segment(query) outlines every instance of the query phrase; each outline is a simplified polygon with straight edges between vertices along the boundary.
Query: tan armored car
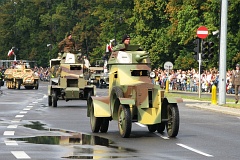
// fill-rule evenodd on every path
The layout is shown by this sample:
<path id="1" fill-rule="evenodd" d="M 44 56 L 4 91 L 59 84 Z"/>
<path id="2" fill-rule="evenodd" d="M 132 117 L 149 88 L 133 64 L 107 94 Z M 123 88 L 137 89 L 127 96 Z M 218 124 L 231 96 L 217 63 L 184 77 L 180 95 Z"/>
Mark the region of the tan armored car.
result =
<path id="1" fill-rule="evenodd" d="M 91 96 L 96 94 L 95 92 L 96 88 L 94 85 L 90 85 L 88 84 L 89 74 L 88 69 L 86 69 L 84 65 L 84 61 L 81 54 L 68 53 L 64 53 L 61 59 L 54 59 L 50 60 L 50 64 L 52 77 L 50 80 L 50 84 L 48 86 L 48 105 L 50 106 L 57 107 L 57 101 L 59 100 L 63 100 L 67 101 L 72 100 L 86 100 Z"/>
<path id="2" fill-rule="evenodd" d="M 179 112 L 177 103 L 182 102 L 182 98 L 170 98 L 166 97 L 163 90 L 161 90 L 159 85 L 152 84 L 151 79 L 149 76 L 151 71 L 150 59 L 148 57 L 148 53 L 141 50 L 136 44 L 128 47 L 128 51 L 118 51 L 112 52 L 108 62 L 109 68 L 109 95 L 104 97 L 96 97 L 92 96 L 88 103 L 87 117 L 90 117 L 90 121 L 92 132 L 108 132 L 109 121 L 114 120 L 118 121 L 119 134 L 123 137 L 130 137 L 132 126 L 132 122 L 139 122 L 139 123 L 147 126 L 150 132 L 156 132 L 154 131 L 162 132 L 166 129 L 169 137 L 173 137 L 177 136 L 179 129 Z"/>
<path id="3" fill-rule="evenodd" d="M 4 74 L 4 80 L 8 89 L 20 89 L 22 85 L 23 86 L 27 89 L 34 89 L 32 88 L 38 89 L 39 85 L 39 78 L 38 76 L 34 74 L 33 70 L 27 67 L 25 63 L 19 63 L 13 68 L 6 69 L 5 73 Z"/>

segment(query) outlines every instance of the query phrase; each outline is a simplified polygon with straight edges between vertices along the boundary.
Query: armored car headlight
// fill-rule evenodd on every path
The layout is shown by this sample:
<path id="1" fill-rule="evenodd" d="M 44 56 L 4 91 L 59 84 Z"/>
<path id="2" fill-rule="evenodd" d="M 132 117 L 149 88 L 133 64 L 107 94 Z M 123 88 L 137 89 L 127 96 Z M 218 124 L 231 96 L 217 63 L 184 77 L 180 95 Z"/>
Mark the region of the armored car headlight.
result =
<path id="1" fill-rule="evenodd" d="M 150 72 L 150 75 L 148 75 L 152 78 L 154 78 L 156 76 L 155 73 L 156 72 Z"/>

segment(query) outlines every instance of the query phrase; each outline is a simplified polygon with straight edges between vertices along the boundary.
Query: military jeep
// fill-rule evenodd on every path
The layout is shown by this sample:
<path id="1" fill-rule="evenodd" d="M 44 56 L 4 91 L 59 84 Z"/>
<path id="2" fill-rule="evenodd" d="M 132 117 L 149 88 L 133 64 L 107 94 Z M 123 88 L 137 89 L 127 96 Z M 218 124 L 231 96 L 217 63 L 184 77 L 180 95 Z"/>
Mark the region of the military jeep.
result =
<path id="1" fill-rule="evenodd" d="M 179 112 L 177 103 L 182 102 L 182 98 L 170 98 L 166 97 L 163 90 L 161 90 L 159 85 L 152 84 L 150 76 L 151 68 L 149 54 L 145 51 L 140 50 L 138 45 L 132 45 L 125 51 L 119 51 L 119 50 L 112 52 L 108 62 L 109 68 L 109 96 L 97 97 L 92 96 L 89 100 L 87 111 L 87 116 L 90 117 L 91 130 L 95 133 L 100 131 L 103 132 L 108 132 L 109 121 L 113 120 L 117 120 L 120 135 L 124 138 L 131 136 L 132 122 L 139 122 L 139 123 L 147 126 L 149 132 L 153 132 L 157 131 L 160 133 L 166 129 L 169 137 L 173 137 L 177 136 L 179 129 Z"/>

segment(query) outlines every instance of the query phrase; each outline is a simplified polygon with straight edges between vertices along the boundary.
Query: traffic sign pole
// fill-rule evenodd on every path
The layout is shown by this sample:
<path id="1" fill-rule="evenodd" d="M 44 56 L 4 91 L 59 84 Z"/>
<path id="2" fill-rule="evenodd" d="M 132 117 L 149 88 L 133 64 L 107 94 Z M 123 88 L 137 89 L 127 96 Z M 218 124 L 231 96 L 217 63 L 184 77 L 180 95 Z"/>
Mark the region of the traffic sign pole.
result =
<path id="1" fill-rule="evenodd" d="M 202 52 L 201 54 L 202 50 L 202 41 L 203 43 L 202 39 L 200 43 L 201 45 L 200 44 L 201 49 L 201 52 L 199 52 L 199 84 L 198 86 L 199 98 L 201 98 L 201 71 L 202 55 L 201 56 Z M 203 39 L 207 38 L 208 34 L 208 30 L 207 27 L 203 26 L 200 26 L 197 30 L 197 34 L 198 38 Z"/>

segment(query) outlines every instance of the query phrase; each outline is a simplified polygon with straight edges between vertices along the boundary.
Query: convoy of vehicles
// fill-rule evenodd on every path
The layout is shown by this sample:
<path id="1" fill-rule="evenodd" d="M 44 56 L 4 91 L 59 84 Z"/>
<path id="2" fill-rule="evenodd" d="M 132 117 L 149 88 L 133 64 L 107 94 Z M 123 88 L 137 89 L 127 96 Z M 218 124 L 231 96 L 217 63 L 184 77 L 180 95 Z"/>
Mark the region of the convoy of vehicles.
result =
<path id="1" fill-rule="evenodd" d="M 140 49 L 138 45 L 130 45 L 126 51 L 113 51 L 108 61 L 109 72 L 104 72 L 107 65 L 92 67 L 89 69 L 85 67 L 81 52 L 77 54 L 71 53 L 65 53 L 59 58 L 50 60 L 51 76 L 48 87 L 48 105 L 50 106 L 57 107 L 58 100 L 63 100 L 67 101 L 72 100 L 87 100 L 87 116 L 90 117 L 90 123 L 92 132 L 107 132 L 110 120 L 117 120 L 120 135 L 124 138 L 126 138 L 130 136 L 132 128 L 132 122 L 138 122 L 146 126 L 150 132 L 162 132 L 166 129 L 169 137 L 174 137 L 178 135 L 179 127 L 179 112 L 177 103 L 183 102 L 181 98 L 170 98 L 165 95 L 163 90 L 161 90 L 159 85 L 153 84 L 151 78 L 155 75 L 151 71 L 151 65 L 148 53 Z M 27 89 L 38 89 L 39 85 L 39 78 L 34 72 L 23 63 L 19 63 L 13 68 L 6 69 L 4 75 L 5 82 L 8 89 L 16 88 L 19 89 L 22 85 Z M 108 96 L 96 97 L 96 86 L 100 88 L 105 87 L 109 87 L 109 92 Z"/>
<path id="2" fill-rule="evenodd" d="M 173 137 L 177 136 L 179 129 L 179 112 L 177 103 L 182 102 L 182 98 L 170 98 L 166 97 L 163 90 L 161 90 L 159 85 L 152 84 L 151 79 L 149 76 L 151 71 L 150 59 L 148 57 L 148 53 L 139 49 L 140 48 L 136 45 L 129 46 L 128 51 L 116 51 L 112 53 L 108 62 L 109 68 L 109 96 L 97 97 L 92 96 L 89 100 L 87 108 L 87 116 L 90 117 L 90 121 L 92 132 L 108 132 L 109 121 L 113 120 L 117 120 L 120 135 L 125 138 L 130 136 L 132 126 L 132 122 L 138 122 L 147 126 L 150 132 L 156 132 L 154 131 L 162 132 L 166 129 L 169 137 Z"/>

